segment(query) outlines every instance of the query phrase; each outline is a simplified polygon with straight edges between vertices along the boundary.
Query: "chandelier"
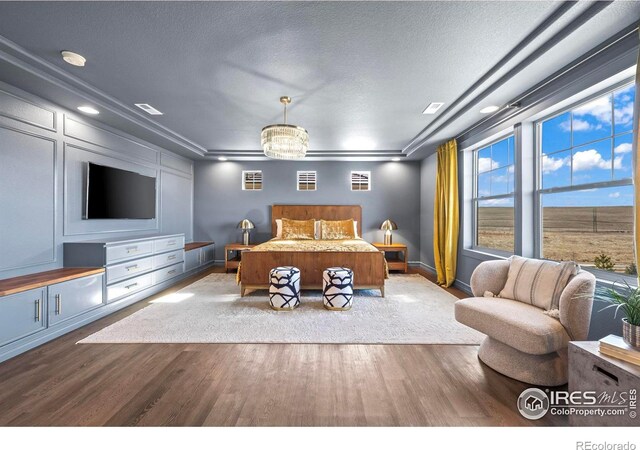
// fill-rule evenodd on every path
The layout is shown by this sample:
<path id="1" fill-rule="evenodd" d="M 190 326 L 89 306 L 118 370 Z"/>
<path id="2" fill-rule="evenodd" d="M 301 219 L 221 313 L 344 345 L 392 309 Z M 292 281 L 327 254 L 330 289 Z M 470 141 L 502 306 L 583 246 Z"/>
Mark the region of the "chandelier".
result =
<path id="1" fill-rule="evenodd" d="M 287 124 L 287 105 L 292 102 L 290 97 L 284 96 L 279 99 L 284 106 L 284 123 L 269 125 L 263 128 L 261 134 L 261 143 L 264 154 L 270 158 L 287 160 L 300 159 L 304 158 L 309 146 L 309 141 L 308 132 L 303 128 L 295 125 Z"/>

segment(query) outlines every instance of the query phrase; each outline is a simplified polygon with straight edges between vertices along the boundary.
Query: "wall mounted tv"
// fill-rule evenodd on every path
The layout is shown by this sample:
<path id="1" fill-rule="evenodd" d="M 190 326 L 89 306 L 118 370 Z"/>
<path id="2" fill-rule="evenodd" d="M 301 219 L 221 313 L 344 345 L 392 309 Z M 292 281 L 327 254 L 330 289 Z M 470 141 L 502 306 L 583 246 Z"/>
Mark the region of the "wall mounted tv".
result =
<path id="1" fill-rule="evenodd" d="M 83 219 L 154 219 L 156 215 L 156 178 L 141 175 L 137 173 L 91 163 L 87 163 L 85 182 L 86 190 L 86 199 Z"/>

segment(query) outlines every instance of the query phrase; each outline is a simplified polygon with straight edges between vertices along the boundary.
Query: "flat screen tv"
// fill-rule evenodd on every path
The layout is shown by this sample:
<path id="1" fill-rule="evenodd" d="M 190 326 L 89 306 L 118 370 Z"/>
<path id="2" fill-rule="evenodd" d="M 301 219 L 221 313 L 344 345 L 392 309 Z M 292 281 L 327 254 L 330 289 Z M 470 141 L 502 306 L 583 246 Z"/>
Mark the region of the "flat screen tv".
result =
<path id="1" fill-rule="evenodd" d="M 144 176 L 134 172 L 88 163 L 86 177 L 86 199 L 84 219 L 154 219 L 156 215 L 156 178 Z"/>

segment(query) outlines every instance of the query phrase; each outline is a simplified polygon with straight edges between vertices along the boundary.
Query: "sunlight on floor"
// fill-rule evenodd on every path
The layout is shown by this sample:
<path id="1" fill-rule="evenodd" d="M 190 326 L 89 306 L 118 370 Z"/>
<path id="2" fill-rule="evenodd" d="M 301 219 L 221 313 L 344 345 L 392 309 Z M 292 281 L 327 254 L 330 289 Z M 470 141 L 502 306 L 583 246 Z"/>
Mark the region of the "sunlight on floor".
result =
<path id="1" fill-rule="evenodd" d="M 175 293 L 166 295 L 150 302 L 151 303 L 178 303 L 191 297 L 195 294 L 192 293 Z"/>

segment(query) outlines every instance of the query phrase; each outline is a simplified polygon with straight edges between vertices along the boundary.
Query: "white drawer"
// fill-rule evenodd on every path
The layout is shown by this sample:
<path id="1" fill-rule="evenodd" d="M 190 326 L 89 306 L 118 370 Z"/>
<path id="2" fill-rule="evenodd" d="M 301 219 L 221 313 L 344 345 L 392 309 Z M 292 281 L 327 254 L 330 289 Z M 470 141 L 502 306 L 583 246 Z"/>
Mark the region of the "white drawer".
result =
<path id="1" fill-rule="evenodd" d="M 184 250 L 178 250 L 153 256 L 153 269 L 159 268 L 178 263 L 184 261 Z"/>
<path id="2" fill-rule="evenodd" d="M 152 255 L 154 248 L 154 241 L 144 241 L 140 242 L 113 246 L 107 246 L 106 251 L 106 260 L 107 264 L 130 259 L 138 258 L 142 256 Z"/>
<path id="3" fill-rule="evenodd" d="M 177 236 L 173 237 L 160 239 L 154 241 L 154 252 L 157 253 L 180 249 L 184 249 L 184 236 Z"/>
<path id="4" fill-rule="evenodd" d="M 179 263 L 153 272 L 153 283 L 154 285 L 158 284 L 175 277 L 184 273 L 184 265 L 181 263 Z"/>
<path id="5" fill-rule="evenodd" d="M 153 285 L 153 278 L 151 273 L 143 275 L 121 282 L 107 287 L 107 302 L 111 302 L 117 299 L 134 293 Z"/>
<path id="6" fill-rule="evenodd" d="M 153 269 L 154 256 L 143 258 L 130 261 L 107 267 L 106 269 L 107 279 L 107 284 L 111 284 L 117 281 L 129 278 L 141 273 L 147 272 Z"/>

